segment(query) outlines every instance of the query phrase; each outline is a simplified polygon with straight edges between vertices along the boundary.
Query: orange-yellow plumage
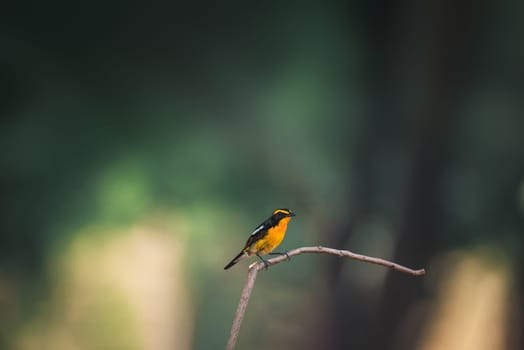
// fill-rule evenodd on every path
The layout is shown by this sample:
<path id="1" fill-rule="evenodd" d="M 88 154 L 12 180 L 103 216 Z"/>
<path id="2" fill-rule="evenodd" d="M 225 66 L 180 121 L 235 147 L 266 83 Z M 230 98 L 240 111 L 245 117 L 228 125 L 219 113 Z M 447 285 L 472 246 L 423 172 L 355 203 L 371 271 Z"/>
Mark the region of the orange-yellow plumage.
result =
<path id="1" fill-rule="evenodd" d="M 250 247 L 246 247 L 248 255 L 253 255 L 257 253 L 260 255 L 265 255 L 273 251 L 277 247 L 279 246 L 283 239 L 284 239 L 288 224 L 292 217 L 287 217 L 282 219 L 281 219 L 277 225 L 268 229 L 266 237 L 256 242 Z"/>
<path id="2" fill-rule="evenodd" d="M 285 236 L 288 224 L 292 217 L 295 216 L 294 212 L 288 209 L 278 209 L 273 212 L 271 216 L 255 229 L 247 241 L 242 251 L 223 268 L 227 269 L 234 265 L 243 259 L 251 256 L 256 255 L 266 263 L 266 262 L 261 256 L 271 253 L 275 248 L 279 246 Z"/>

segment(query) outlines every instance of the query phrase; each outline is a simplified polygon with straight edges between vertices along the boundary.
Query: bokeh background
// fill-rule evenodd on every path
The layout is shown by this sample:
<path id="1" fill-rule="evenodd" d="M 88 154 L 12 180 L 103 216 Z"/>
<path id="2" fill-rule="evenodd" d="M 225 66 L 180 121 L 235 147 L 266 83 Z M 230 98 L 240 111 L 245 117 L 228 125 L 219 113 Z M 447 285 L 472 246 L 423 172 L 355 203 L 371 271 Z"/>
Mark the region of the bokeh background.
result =
<path id="1" fill-rule="evenodd" d="M 34 2 L 6 5 L 1 14 L 0 53 L 0 184 L 0 348 L 21 350 L 110 349 L 223 349 L 249 263 L 244 262 L 225 272 L 222 267 L 239 251 L 251 231 L 277 207 L 289 207 L 297 211 L 281 249 L 320 244 L 389 259 L 414 268 L 426 267 L 427 276 L 413 277 L 366 264 L 324 256 L 300 256 L 260 274 L 239 336 L 238 349 L 519 349 L 523 347 L 524 243 L 524 52 L 523 1 L 490 2 L 432 0 L 428 1 L 278 2 L 217 2 L 186 4 L 175 2 Z"/>

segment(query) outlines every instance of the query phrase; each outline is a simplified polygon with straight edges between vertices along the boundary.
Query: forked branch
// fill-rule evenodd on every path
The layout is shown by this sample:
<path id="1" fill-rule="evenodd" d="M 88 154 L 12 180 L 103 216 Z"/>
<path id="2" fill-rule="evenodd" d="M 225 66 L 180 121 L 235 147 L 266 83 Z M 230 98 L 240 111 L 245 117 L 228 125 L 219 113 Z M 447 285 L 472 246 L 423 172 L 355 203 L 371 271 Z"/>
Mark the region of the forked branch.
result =
<path id="1" fill-rule="evenodd" d="M 347 250 L 341 250 L 319 246 L 314 247 L 303 247 L 291 250 L 284 254 L 268 260 L 267 261 L 267 267 L 280 263 L 291 257 L 302 254 L 328 254 L 374 264 L 380 265 L 408 274 L 416 276 L 425 275 L 425 269 L 415 270 L 386 260 L 382 259 L 354 253 Z M 228 342 L 225 350 L 233 350 L 235 347 L 241 324 L 243 318 L 254 286 L 258 271 L 266 267 L 265 263 L 259 262 L 255 262 L 249 266 L 249 270 L 246 283 L 242 291 L 241 297 L 235 315 L 232 325 Z"/>

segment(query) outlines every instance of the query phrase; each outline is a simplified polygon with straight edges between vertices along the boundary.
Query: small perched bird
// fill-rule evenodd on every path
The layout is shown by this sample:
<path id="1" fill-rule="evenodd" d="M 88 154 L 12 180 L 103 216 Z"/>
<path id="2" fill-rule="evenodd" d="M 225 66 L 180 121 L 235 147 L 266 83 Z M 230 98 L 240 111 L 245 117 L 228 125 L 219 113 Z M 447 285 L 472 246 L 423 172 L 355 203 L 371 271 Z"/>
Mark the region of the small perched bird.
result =
<path id="1" fill-rule="evenodd" d="M 259 257 L 267 266 L 267 262 L 260 256 L 270 254 L 282 241 L 285 235 L 288 223 L 295 214 L 294 212 L 288 209 L 276 209 L 271 216 L 256 228 L 248 239 L 242 251 L 223 268 L 228 269 L 240 261 L 248 257 L 255 255 Z"/>

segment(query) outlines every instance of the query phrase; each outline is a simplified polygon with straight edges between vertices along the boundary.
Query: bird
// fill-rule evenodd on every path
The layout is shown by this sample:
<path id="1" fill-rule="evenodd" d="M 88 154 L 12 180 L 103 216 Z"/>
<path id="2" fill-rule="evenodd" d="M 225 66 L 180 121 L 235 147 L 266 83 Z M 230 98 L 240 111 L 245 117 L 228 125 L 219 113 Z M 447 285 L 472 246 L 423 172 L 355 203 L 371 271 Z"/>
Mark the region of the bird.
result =
<path id="1" fill-rule="evenodd" d="M 268 264 L 266 260 L 262 258 L 262 255 L 271 254 L 285 254 L 287 257 L 287 253 L 271 253 L 275 248 L 280 245 L 285 235 L 289 221 L 296 215 L 291 209 L 280 208 L 273 211 L 271 216 L 254 229 L 249 237 L 244 247 L 237 256 L 230 261 L 223 269 L 226 270 L 238 263 L 240 261 L 244 259 L 255 255 L 261 259 L 266 267 L 267 268 Z"/>

